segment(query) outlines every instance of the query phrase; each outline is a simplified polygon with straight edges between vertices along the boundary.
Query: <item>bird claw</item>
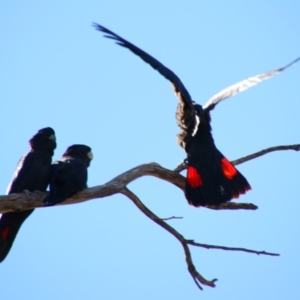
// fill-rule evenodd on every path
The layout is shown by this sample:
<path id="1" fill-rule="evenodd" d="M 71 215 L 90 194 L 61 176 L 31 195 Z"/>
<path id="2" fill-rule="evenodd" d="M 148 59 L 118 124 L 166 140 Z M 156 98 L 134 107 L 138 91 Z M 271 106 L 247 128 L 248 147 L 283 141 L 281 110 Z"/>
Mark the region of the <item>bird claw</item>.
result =
<path id="1" fill-rule="evenodd" d="M 54 206 L 55 204 L 55 203 L 47 201 L 45 201 L 46 199 L 43 201 L 43 206 L 46 206 L 44 207 L 49 206 Z"/>
<path id="2" fill-rule="evenodd" d="M 174 172 L 178 172 L 179 173 L 185 169 L 186 169 L 187 164 L 188 162 L 187 158 L 185 159 L 178 164 L 178 165 L 174 170 Z"/>

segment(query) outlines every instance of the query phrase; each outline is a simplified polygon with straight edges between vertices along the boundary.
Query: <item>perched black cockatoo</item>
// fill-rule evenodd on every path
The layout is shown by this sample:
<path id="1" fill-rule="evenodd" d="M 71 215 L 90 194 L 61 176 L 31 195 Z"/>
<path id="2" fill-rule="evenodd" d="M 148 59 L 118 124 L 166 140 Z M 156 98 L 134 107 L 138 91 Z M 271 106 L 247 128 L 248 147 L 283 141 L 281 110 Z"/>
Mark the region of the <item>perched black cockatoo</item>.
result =
<path id="1" fill-rule="evenodd" d="M 51 127 L 40 129 L 37 134 L 33 136 L 29 142 L 30 150 L 26 155 L 21 158 L 18 164 L 12 180 L 7 189 L 7 194 L 20 193 L 26 190 L 32 192 L 36 190 L 45 191 L 49 183 L 52 158 L 56 144 L 55 132 Z M 0 262 L 2 262 L 8 254 L 20 227 L 25 220 L 33 211 L 33 210 L 29 210 L 18 212 L 13 212 L 2 214 L 0 221 Z"/>
<path id="2" fill-rule="evenodd" d="M 44 200 L 44 205 L 47 206 L 54 205 L 62 202 L 73 195 L 82 190 L 87 188 L 87 184 L 88 174 L 87 170 L 93 157 L 90 146 L 83 145 L 77 144 L 79 145 L 73 145 L 67 148 L 66 152 L 65 152 L 60 160 L 55 161 L 52 165 L 50 180 L 50 193 Z"/>
<path id="3" fill-rule="evenodd" d="M 194 206 L 218 205 L 234 198 L 238 198 L 240 194 L 243 194 L 251 188 L 244 176 L 230 163 L 216 147 L 211 133 L 210 118 L 210 112 L 220 101 L 245 90 L 272 76 L 281 72 L 300 59 L 300 57 L 286 66 L 275 70 L 252 77 L 237 83 L 221 91 L 208 100 L 206 104 L 202 106 L 194 102 L 179 77 L 153 57 L 108 29 L 94 22 L 93 26 L 98 30 L 105 33 L 105 37 L 115 40 L 117 44 L 128 49 L 138 56 L 151 66 L 172 83 L 175 93 L 179 100 L 176 115 L 177 122 L 182 131 L 178 136 L 178 142 L 180 146 L 184 148 L 187 153 L 187 172 L 185 192 L 186 197 L 189 203 Z"/>

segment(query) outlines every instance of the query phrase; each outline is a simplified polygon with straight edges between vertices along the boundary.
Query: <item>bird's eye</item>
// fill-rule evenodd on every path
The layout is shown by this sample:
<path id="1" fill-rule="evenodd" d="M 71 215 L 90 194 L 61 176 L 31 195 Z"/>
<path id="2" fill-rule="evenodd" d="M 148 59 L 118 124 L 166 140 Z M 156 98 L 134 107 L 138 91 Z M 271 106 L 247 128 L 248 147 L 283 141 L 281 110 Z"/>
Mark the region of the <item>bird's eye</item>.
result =
<path id="1" fill-rule="evenodd" d="M 91 160 L 92 160 L 94 156 L 92 152 L 91 151 L 87 153 L 88 158 Z"/>
<path id="2" fill-rule="evenodd" d="M 50 135 L 49 139 L 54 140 L 52 141 L 56 142 L 56 137 L 53 133 L 52 135 Z"/>

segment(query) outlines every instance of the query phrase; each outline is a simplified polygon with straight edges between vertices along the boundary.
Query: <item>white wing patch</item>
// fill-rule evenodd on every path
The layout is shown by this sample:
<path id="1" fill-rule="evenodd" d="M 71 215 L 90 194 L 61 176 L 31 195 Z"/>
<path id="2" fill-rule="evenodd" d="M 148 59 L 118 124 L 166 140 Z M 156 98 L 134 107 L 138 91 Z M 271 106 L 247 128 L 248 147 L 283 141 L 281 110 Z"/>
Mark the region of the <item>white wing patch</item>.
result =
<path id="1" fill-rule="evenodd" d="M 239 82 L 226 88 L 222 90 L 218 93 L 211 97 L 203 107 L 205 109 L 212 105 L 216 105 L 219 102 L 227 98 L 235 95 L 246 90 L 251 87 L 254 86 L 262 81 L 270 78 L 277 74 L 281 73 L 282 72 L 287 68 L 291 66 L 300 60 L 300 56 L 292 62 L 285 66 L 281 68 L 274 70 L 261 74 L 254 76 Z"/>
<path id="2" fill-rule="evenodd" d="M 196 113 L 195 116 L 195 122 L 196 120 L 195 125 L 192 135 L 193 136 L 195 136 L 197 132 L 200 122 L 200 119 L 198 115 Z"/>

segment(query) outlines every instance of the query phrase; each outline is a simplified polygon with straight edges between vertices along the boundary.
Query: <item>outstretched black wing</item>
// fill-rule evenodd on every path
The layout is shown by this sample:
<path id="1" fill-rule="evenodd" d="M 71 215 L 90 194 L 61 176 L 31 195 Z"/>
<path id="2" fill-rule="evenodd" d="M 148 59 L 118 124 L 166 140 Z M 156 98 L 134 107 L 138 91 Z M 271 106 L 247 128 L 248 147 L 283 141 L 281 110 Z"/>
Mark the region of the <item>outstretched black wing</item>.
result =
<path id="1" fill-rule="evenodd" d="M 128 49 L 145 61 L 145 62 L 149 64 L 155 69 L 162 75 L 172 83 L 181 94 L 183 98 L 189 102 L 192 106 L 192 100 L 190 95 L 178 76 L 153 57 L 134 45 L 129 42 L 108 29 L 96 23 L 93 23 L 93 26 L 98 30 L 105 33 L 105 37 L 115 40 L 117 44 L 124 47 Z"/>
<path id="2" fill-rule="evenodd" d="M 299 57 L 287 65 L 281 68 L 276 69 L 265 73 L 254 76 L 239 82 L 224 89 L 219 92 L 209 99 L 205 105 L 203 105 L 203 109 L 208 110 L 209 110 L 213 109 L 216 104 L 225 99 L 235 95 L 246 90 L 251 87 L 254 86 L 259 83 L 274 76 L 275 75 L 280 73 L 300 60 L 300 57 Z"/>

